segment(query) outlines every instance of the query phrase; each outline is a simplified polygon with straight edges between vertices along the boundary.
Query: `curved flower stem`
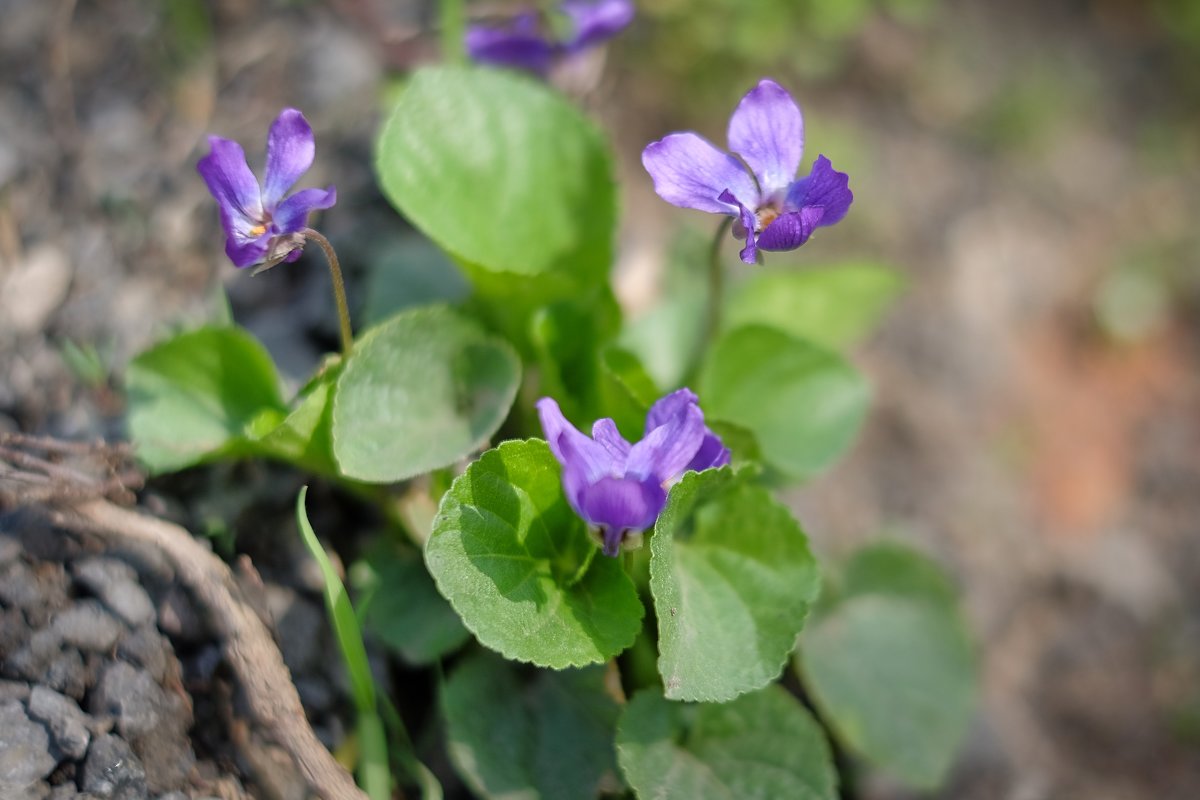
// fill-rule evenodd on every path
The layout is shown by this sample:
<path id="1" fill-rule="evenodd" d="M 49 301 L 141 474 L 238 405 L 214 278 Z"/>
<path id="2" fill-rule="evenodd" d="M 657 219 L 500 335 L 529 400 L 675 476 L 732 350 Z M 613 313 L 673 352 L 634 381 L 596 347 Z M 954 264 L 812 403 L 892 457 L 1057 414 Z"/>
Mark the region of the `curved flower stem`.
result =
<path id="1" fill-rule="evenodd" d="M 349 357 L 353 344 L 353 337 L 347 299 L 340 264 L 333 248 L 329 240 L 317 231 L 311 228 L 305 228 L 302 232 L 306 239 L 310 239 L 316 242 L 324 252 L 329 266 L 339 321 L 343 357 Z"/>
<path id="2" fill-rule="evenodd" d="M 708 267 L 708 291 L 705 323 L 701 340 L 700 354 L 705 353 L 716 337 L 720 325 L 721 309 L 724 291 L 724 274 L 720 259 L 720 249 L 733 221 L 733 217 L 726 217 L 718 227 L 710 247 Z"/>

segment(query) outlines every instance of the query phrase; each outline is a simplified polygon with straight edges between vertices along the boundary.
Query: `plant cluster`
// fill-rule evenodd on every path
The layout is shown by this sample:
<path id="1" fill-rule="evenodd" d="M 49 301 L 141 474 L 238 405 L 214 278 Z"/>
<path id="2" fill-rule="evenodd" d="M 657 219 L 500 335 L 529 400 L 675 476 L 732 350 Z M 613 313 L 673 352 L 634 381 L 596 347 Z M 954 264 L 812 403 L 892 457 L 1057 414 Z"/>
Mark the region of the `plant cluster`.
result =
<path id="1" fill-rule="evenodd" d="M 827 469 L 850 446 L 868 408 L 868 385 L 841 352 L 868 331 L 899 285 L 893 272 L 867 263 L 781 271 L 761 267 L 764 252 L 796 249 L 851 210 L 849 179 L 821 155 L 802 178 L 803 117 L 788 90 L 764 78 L 743 97 L 729 120 L 727 153 L 695 133 L 674 133 L 645 147 L 642 163 L 664 201 L 722 216 L 709 253 L 683 266 L 688 287 L 642 320 L 626 320 L 609 287 L 618 207 L 613 167 L 605 136 L 571 101 L 540 80 L 555 60 L 571 58 L 627 25 L 633 8 L 621 0 L 565 4 L 567 29 L 530 16 L 467 31 L 462 40 L 481 65 L 426 66 L 407 78 L 377 138 L 375 167 L 382 191 L 400 214 L 442 250 L 470 284 L 469 296 L 407 308 L 354 334 L 333 247 L 307 220 L 336 201 L 335 188 L 289 191 L 315 159 L 314 134 L 300 111 L 285 109 L 270 130 L 261 186 L 237 143 L 214 136 L 198 168 L 218 204 L 230 260 L 240 268 L 293 262 L 310 241 L 318 242 L 330 264 L 344 339 L 293 399 L 284 399 L 271 357 L 246 331 L 227 323 L 178 334 L 138 356 L 128 369 L 129 425 L 141 459 L 155 473 L 222 459 L 268 457 L 345 485 L 380 503 L 396 530 L 356 566 L 358 605 L 354 607 L 298 504 L 299 525 L 326 575 L 331 616 L 353 678 L 359 722 L 359 780 L 373 798 L 389 797 L 394 780 L 439 797 L 434 777 L 418 762 L 386 695 L 370 681 L 359 625 L 412 665 L 449 665 L 438 703 L 449 753 L 464 782 L 481 797 L 593 798 L 600 794 L 682 798 L 837 798 L 840 780 L 829 739 L 914 786 L 933 787 L 943 778 L 969 718 L 973 661 L 950 584 L 933 563 L 897 544 L 877 544 L 855 554 L 837 576 L 823 575 L 802 528 L 775 492 Z M 740 284 L 727 292 L 722 247 L 729 232 L 743 241 Z M 799 675 L 802 694 L 780 684 L 789 668 Z M 415 495 L 437 514 L 405 513 Z"/>

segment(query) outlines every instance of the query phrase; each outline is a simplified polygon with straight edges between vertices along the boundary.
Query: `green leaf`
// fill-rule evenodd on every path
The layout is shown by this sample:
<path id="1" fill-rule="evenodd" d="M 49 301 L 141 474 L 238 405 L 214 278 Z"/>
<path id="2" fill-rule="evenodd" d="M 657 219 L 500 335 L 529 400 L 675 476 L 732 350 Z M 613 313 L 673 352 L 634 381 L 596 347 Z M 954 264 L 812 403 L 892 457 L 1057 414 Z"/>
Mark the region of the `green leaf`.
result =
<path id="1" fill-rule="evenodd" d="M 359 605 L 364 627 L 410 664 L 419 665 L 431 664 L 458 648 L 469 639 L 469 633 L 444 598 L 439 594 L 419 554 L 411 549 L 400 549 L 385 542 L 371 550 L 354 574 L 362 580 L 356 585 L 367 599 Z"/>
<path id="2" fill-rule="evenodd" d="M 460 664 L 447 682 L 441 699 L 447 722 L 448 749 L 451 759 L 472 790 L 482 798 L 545 800 L 593 800 L 603 775 L 616 770 L 613 742 L 619 708 L 604 689 L 605 669 L 599 666 L 558 672 L 538 670 L 531 680 L 523 681 L 514 666 L 491 654 L 480 654 Z"/>
<path id="3" fill-rule="evenodd" d="M 969 724 L 975 687 L 974 662 L 970 641 L 956 608 L 950 583 L 933 563 L 897 544 L 874 545 L 854 556 L 846 570 L 839 599 L 805 631 L 798 660 L 805 683 L 838 737 L 849 749 L 913 787 L 932 790 L 944 779 Z"/>
<path id="4" fill-rule="evenodd" d="M 638 633 L 644 611 L 633 584 L 615 559 L 601 556 L 583 521 L 571 509 L 561 491 L 559 466 L 543 440 L 511 441 L 485 453 L 462 474 L 443 497 L 424 556 L 439 589 L 481 643 L 510 658 L 557 669 L 605 661 L 628 647 Z"/>
<path id="5" fill-rule="evenodd" d="M 762 271 L 740 284 L 728 299 L 723 321 L 726 329 L 752 324 L 762 324 L 778 328 L 797 337 L 836 349 L 855 343 L 870 332 L 882 314 L 903 288 L 904 282 L 897 272 L 877 264 L 858 262 L 852 262 L 832 267 L 799 271 Z"/>
<path id="6" fill-rule="evenodd" d="M 391 783 L 386 740 L 382 721 L 378 714 L 375 688 L 356 615 L 341 580 L 316 536 L 307 517 L 305 507 L 306 485 L 299 493 L 296 509 L 297 523 L 306 547 L 318 564 L 323 577 L 325 603 L 337 641 L 348 671 L 357 714 L 357 728 L 360 740 L 359 782 L 371 800 L 387 800 L 391 795 Z"/>
<path id="7" fill-rule="evenodd" d="M 395 313 L 409 308 L 436 303 L 456 304 L 466 299 L 470 291 L 468 282 L 456 265 L 441 251 L 426 239 L 410 233 L 402 237 L 393 237 L 378 245 L 371 257 L 363 315 L 368 324 L 372 325 L 383 321 Z"/>
<path id="8" fill-rule="evenodd" d="M 815 474 L 831 464 L 850 445 L 865 416 L 870 393 L 862 376 L 836 353 L 777 330 L 761 326 L 747 326 L 723 334 L 704 362 L 698 390 L 707 416 L 744 426 L 755 435 L 767 464 L 789 477 L 799 479 Z"/>
<path id="9" fill-rule="evenodd" d="M 571 103 L 547 85 L 511 71 L 440 66 L 423 68 L 414 74 L 399 99 L 376 144 L 376 167 L 385 196 L 418 228 L 455 257 L 496 272 L 533 275 L 549 272 L 570 273 L 575 281 L 592 285 L 604 282 L 612 261 L 615 214 L 615 192 L 607 146 L 595 126 Z"/>
<path id="10" fill-rule="evenodd" d="M 263 412 L 246 427 L 247 438 L 254 443 L 254 450 L 262 455 L 285 461 L 324 475 L 336 476 L 339 472 L 333 458 L 331 426 L 332 414 L 332 393 L 341 368 L 340 356 L 331 356 L 322 366 L 315 377 L 303 388 L 294 402 L 292 410 L 285 415 L 273 409 Z"/>
<path id="11" fill-rule="evenodd" d="M 666 800 L 837 800 L 836 776 L 828 743 L 821 728 L 797 700 L 778 686 L 771 686 L 725 704 L 686 705 L 667 701 L 655 690 L 644 690 L 633 697 L 619 723 L 616 743 L 620 767 L 639 797 Z"/>
<path id="12" fill-rule="evenodd" d="M 764 686 L 780 674 L 804 624 L 806 614 L 819 589 L 819 572 L 804 534 L 785 507 L 776 502 L 765 488 L 745 482 L 729 468 L 687 474 L 672 490 L 651 539 L 650 585 L 659 625 L 659 666 L 667 698 L 721 702 Z"/>
<path id="13" fill-rule="evenodd" d="M 649 409 L 659 398 L 661 393 L 636 356 L 629 351 L 617 346 L 608 346 L 599 353 L 598 405 L 593 418 L 608 417 L 613 418 L 622 434 L 631 441 L 639 441 L 644 433 L 646 415 Z"/>
<path id="14" fill-rule="evenodd" d="M 344 476 L 370 482 L 397 482 L 450 464 L 483 446 L 502 424 L 514 399 L 520 378 L 520 362 L 508 343 L 486 334 L 477 324 L 443 307 L 430 307 L 406 311 L 370 331 L 358 341 L 338 380 L 332 415 L 333 452 Z"/>
<path id="15" fill-rule="evenodd" d="M 245 331 L 230 327 L 207 327 L 176 336 L 136 356 L 130 364 L 126 374 L 130 432 L 139 457 L 151 472 L 157 473 L 181 469 L 221 455 L 234 455 L 246 452 L 245 427 L 264 411 L 287 412 L 279 393 L 278 375 L 267 351 Z"/>

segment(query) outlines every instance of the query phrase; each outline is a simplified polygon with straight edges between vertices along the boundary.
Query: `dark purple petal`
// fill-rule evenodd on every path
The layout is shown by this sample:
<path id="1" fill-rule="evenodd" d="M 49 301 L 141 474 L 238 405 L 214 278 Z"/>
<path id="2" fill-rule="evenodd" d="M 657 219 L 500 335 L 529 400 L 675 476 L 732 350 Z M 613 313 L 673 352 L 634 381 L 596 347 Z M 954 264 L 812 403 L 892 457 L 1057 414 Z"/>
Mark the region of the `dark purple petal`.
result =
<path id="1" fill-rule="evenodd" d="M 576 473 L 587 482 L 594 482 L 605 475 L 619 474 L 621 464 L 612 458 L 607 449 L 578 430 L 563 416 L 557 403 L 552 398 L 542 398 L 536 405 L 546 439 L 555 457 L 564 466 L 564 476 L 572 472 Z"/>
<path id="2" fill-rule="evenodd" d="M 820 226 L 832 225 L 839 221 L 846 215 L 853 200 L 853 195 L 848 186 L 848 174 L 834 170 L 829 160 L 824 155 L 819 155 L 815 162 L 809 175 L 793 183 L 788 191 L 785 207 L 789 212 L 806 208 L 822 208 L 822 214 L 815 225 Z"/>
<path id="3" fill-rule="evenodd" d="M 687 407 L 698 403 L 698 396 L 688 388 L 684 387 L 662 397 L 652 405 L 647 414 L 644 435 L 648 435 L 652 430 L 666 424 L 686 412 Z"/>
<path id="4" fill-rule="evenodd" d="M 607 449 L 615 461 L 623 464 L 628 455 L 632 445 L 621 436 L 613 420 L 609 418 L 603 418 L 593 423 L 592 438 Z"/>
<path id="5" fill-rule="evenodd" d="M 265 233 L 257 237 L 247 239 L 235 236 L 227 236 L 225 252 L 235 266 L 239 268 L 243 268 L 255 265 L 264 261 L 270 249 L 271 234 Z"/>
<path id="6" fill-rule="evenodd" d="M 731 452 L 723 443 L 719 437 L 709 429 L 705 435 L 702 445 L 686 468 L 686 470 L 701 472 L 706 469 L 720 467 L 730 463 L 731 457 Z"/>
<path id="7" fill-rule="evenodd" d="M 731 151 L 742 157 L 758 178 L 762 197 L 767 198 L 786 189 L 794 178 L 803 156 L 804 144 L 804 129 L 801 111 L 789 93 L 776 83 L 764 78 L 759 84 L 744 96 L 730 118 L 728 129 L 728 140 Z"/>
<path id="8" fill-rule="evenodd" d="M 584 488 L 581 494 L 578 510 L 581 516 L 591 524 L 621 531 L 630 530 L 641 531 L 652 526 L 665 503 L 667 493 L 655 479 L 639 480 L 624 478 L 606 477 Z"/>
<path id="9" fill-rule="evenodd" d="M 747 241 L 746 245 L 739 253 L 743 262 L 749 264 L 755 264 L 757 259 L 755 227 L 757 223 L 756 215 L 751 211 L 729 192 L 722 192 L 720 199 L 735 205 L 738 210 L 738 219 Z M 740 237 L 736 229 L 733 235 Z"/>
<path id="10" fill-rule="evenodd" d="M 315 156 L 315 144 L 311 127 L 300 111 L 286 107 L 272 124 L 268 137 L 266 164 L 261 201 L 266 210 L 274 211 L 284 195 L 311 166 Z"/>
<path id="11" fill-rule="evenodd" d="M 621 545 L 625 537 L 625 530 L 616 528 L 603 527 L 601 530 L 602 538 L 602 552 L 609 557 L 615 557 L 619 555 Z"/>
<path id="12" fill-rule="evenodd" d="M 754 180 L 739 161 L 694 133 L 687 132 L 670 135 L 647 146 L 642 153 L 642 163 L 654 182 L 656 192 L 666 201 L 676 206 L 695 209 L 711 213 L 737 214 L 737 205 L 718 199 L 724 192 L 757 205 L 759 195 Z"/>
<path id="13" fill-rule="evenodd" d="M 541 75 L 548 73 L 556 49 L 541 32 L 536 12 L 528 12 L 514 17 L 508 24 L 501 26 L 488 26 L 476 25 L 468 27 L 464 39 L 467 54 L 473 61 L 500 66 L 526 70 Z"/>
<path id="14" fill-rule="evenodd" d="M 261 196 L 258 182 L 247 163 L 243 149 L 237 142 L 219 137 L 209 136 L 210 153 L 198 162 L 197 169 L 218 203 L 227 236 L 231 238 L 237 233 L 244 239 L 255 237 L 251 230 L 261 224 L 264 218 Z"/>
<path id="15" fill-rule="evenodd" d="M 577 52 L 597 44 L 615 35 L 629 25 L 634 16 L 634 6 L 630 0 L 599 0 L 595 2 L 584 0 L 567 0 L 562 5 L 562 11 L 570 17 L 574 25 L 574 34 L 565 47 L 568 52 Z"/>
<path id="16" fill-rule="evenodd" d="M 274 229 L 277 234 L 288 234 L 297 232 L 306 227 L 309 213 L 315 210 L 329 208 L 336 203 L 336 190 L 333 185 L 326 189 L 312 188 L 302 190 L 288 197 L 277 206 L 273 217 Z"/>
<path id="17" fill-rule="evenodd" d="M 665 424 L 654 429 L 632 448 L 625 465 L 625 475 L 639 479 L 655 478 L 659 483 L 672 481 L 680 476 L 702 445 L 707 430 L 704 424 L 702 411 L 694 403 Z"/>
<path id="18" fill-rule="evenodd" d="M 758 235 L 757 245 L 760 249 L 771 251 L 785 251 L 797 248 L 805 243 L 822 220 L 823 210 L 818 207 L 806 207 L 798 211 L 786 213 L 778 217 Z"/>

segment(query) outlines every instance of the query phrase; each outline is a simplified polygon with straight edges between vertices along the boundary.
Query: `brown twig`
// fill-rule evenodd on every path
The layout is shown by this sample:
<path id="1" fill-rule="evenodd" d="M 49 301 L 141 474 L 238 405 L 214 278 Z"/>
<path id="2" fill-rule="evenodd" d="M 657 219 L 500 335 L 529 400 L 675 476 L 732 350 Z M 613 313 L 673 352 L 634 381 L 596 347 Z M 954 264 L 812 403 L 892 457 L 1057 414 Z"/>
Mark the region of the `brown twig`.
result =
<path id="1" fill-rule="evenodd" d="M 253 716 L 290 755 L 314 792 L 326 800 L 365 800 L 366 796 L 320 742 L 307 722 L 297 691 L 269 630 L 244 600 L 228 566 L 200 544 L 184 529 L 171 523 L 143 515 L 102 500 L 88 500 L 58 511 L 56 523 L 65 527 L 83 528 L 112 542 L 135 542 L 154 547 L 170 558 L 179 581 L 188 588 L 223 641 L 225 656 L 239 679 Z"/>

